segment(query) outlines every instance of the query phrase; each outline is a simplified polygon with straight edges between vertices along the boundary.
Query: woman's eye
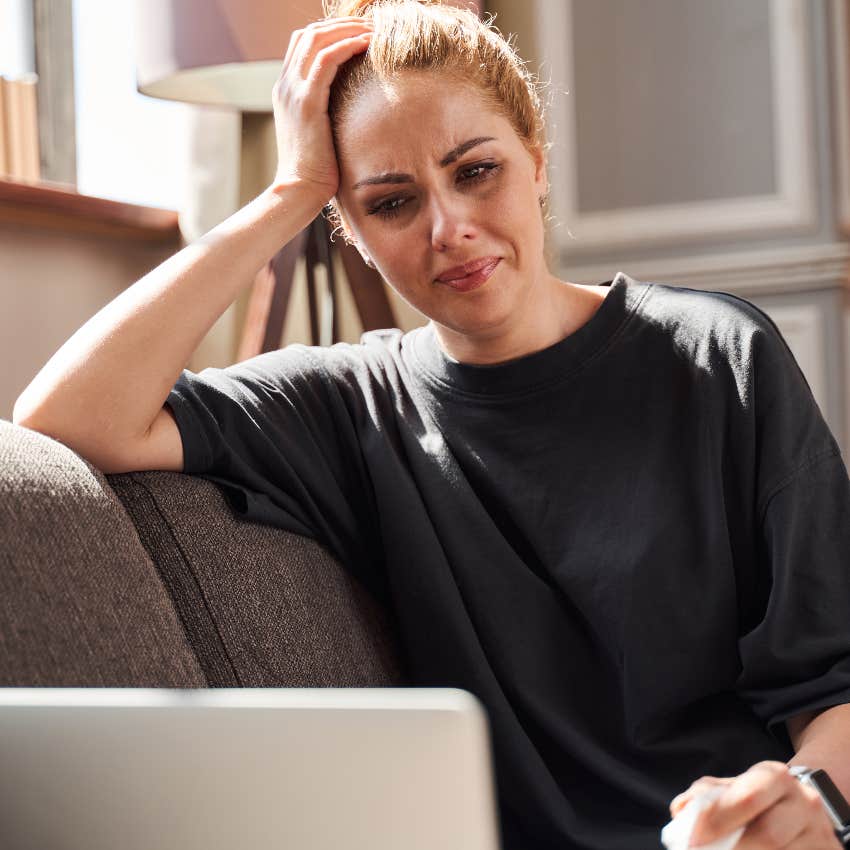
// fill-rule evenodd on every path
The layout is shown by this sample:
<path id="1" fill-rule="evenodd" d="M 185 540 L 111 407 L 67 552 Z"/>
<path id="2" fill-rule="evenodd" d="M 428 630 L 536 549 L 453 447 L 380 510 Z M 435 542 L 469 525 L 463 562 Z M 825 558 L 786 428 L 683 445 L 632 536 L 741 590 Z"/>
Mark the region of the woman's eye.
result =
<path id="1" fill-rule="evenodd" d="M 406 201 L 406 198 L 395 197 L 383 201 L 372 207 L 367 210 L 367 215 L 377 215 L 383 218 L 391 218 L 399 214 L 400 209 Z"/>
<path id="2" fill-rule="evenodd" d="M 462 169 L 460 173 L 468 176 L 464 178 L 467 182 L 477 182 L 481 180 L 486 179 L 500 167 L 495 163 L 480 163 Z"/>
<path id="3" fill-rule="evenodd" d="M 488 179 L 502 167 L 496 163 L 479 163 L 459 169 L 458 173 L 460 182 L 464 184 L 475 184 Z M 367 215 L 375 215 L 385 219 L 390 219 L 399 215 L 403 207 L 408 203 L 409 199 L 404 197 L 393 197 L 384 200 L 367 209 Z"/>

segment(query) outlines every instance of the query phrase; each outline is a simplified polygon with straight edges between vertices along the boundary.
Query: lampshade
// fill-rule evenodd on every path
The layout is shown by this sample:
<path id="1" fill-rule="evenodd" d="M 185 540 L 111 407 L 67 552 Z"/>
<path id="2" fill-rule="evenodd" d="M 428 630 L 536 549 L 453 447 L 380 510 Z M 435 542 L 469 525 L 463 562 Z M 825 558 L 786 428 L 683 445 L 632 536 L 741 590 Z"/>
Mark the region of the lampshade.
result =
<path id="1" fill-rule="evenodd" d="M 143 94 L 163 99 L 233 108 L 246 112 L 272 112 L 271 92 L 279 75 L 291 32 L 324 17 L 321 0 L 135 0 L 137 90 Z M 480 12 L 481 0 L 456 0 L 452 4 Z"/>

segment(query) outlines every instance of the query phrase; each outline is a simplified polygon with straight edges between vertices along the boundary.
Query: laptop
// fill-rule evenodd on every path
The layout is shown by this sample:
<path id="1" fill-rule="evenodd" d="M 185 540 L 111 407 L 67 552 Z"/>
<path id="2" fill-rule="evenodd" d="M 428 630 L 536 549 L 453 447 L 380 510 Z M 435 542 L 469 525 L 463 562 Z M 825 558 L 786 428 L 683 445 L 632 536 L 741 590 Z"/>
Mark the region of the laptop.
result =
<path id="1" fill-rule="evenodd" d="M 478 698 L 465 690 L 450 688 L 290 688 L 270 689 L 0 688 L 0 843 L 5 850 L 216 850 L 290 848 L 305 850 L 499 850 L 499 831 L 488 716 Z"/>

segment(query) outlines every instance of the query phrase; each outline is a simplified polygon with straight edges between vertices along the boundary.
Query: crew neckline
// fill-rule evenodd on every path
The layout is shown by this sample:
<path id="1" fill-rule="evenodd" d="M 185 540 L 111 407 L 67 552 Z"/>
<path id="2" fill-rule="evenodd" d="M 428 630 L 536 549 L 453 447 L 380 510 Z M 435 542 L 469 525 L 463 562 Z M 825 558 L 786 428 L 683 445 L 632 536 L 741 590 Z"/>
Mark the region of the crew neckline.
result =
<path id="1" fill-rule="evenodd" d="M 433 325 L 429 323 L 412 331 L 412 352 L 430 383 L 446 391 L 467 395 L 486 397 L 506 397 L 535 391 L 571 375 L 612 340 L 618 330 L 629 318 L 641 298 L 641 284 L 619 271 L 613 279 L 599 284 L 611 288 L 592 317 L 577 330 L 553 344 L 536 352 L 497 364 L 469 364 L 458 361 L 446 354 L 440 346 Z"/>

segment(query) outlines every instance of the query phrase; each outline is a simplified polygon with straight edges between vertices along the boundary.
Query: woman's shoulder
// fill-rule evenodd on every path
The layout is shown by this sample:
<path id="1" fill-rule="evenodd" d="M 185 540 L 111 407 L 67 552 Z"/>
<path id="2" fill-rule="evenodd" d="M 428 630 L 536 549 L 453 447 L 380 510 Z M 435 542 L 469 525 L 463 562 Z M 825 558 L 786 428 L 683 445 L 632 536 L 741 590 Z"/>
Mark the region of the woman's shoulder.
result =
<path id="1" fill-rule="evenodd" d="M 370 388 L 376 390 L 396 382 L 400 375 L 403 380 L 403 350 L 407 344 L 407 339 L 413 332 L 406 332 L 398 328 L 366 330 L 357 342 L 340 341 L 328 346 L 289 346 L 298 350 L 297 359 L 302 363 L 309 363 L 313 371 L 335 384 L 358 385 L 363 389 Z"/>
<path id="2" fill-rule="evenodd" d="M 736 357 L 756 355 L 760 352 L 788 353 L 788 347 L 780 330 L 766 310 L 743 296 L 725 290 L 692 288 L 666 283 L 647 284 L 650 290 L 641 303 L 640 316 L 648 326 L 662 331 L 676 343 L 690 351 L 726 353 Z"/>
<path id="3" fill-rule="evenodd" d="M 347 372 L 366 369 L 370 370 L 386 368 L 398 359 L 403 343 L 405 332 L 398 328 L 389 328 L 364 331 L 357 342 L 341 341 L 325 347 L 311 347 L 310 351 L 332 372 Z"/>
<path id="4" fill-rule="evenodd" d="M 721 289 L 700 289 L 665 283 L 651 283 L 649 296 L 644 302 L 645 312 L 669 323 L 685 320 L 688 324 L 706 327 L 716 327 L 738 331 L 776 331 L 776 326 L 765 310 L 743 296 Z"/>
<path id="5" fill-rule="evenodd" d="M 792 350 L 776 323 L 765 310 L 748 299 L 728 291 L 704 290 L 656 283 L 643 301 L 640 313 L 648 347 L 657 354 L 652 339 L 659 340 L 663 350 L 674 353 L 676 361 L 699 373 L 709 386 L 731 388 L 744 409 L 752 410 L 757 398 L 760 410 L 794 407 L 799 411 L 815 410 L 811 389 Z"/>

